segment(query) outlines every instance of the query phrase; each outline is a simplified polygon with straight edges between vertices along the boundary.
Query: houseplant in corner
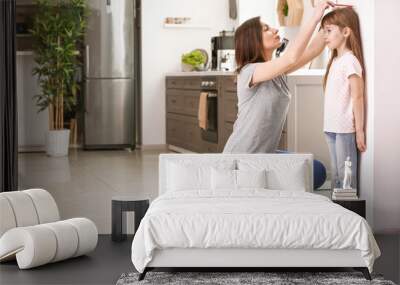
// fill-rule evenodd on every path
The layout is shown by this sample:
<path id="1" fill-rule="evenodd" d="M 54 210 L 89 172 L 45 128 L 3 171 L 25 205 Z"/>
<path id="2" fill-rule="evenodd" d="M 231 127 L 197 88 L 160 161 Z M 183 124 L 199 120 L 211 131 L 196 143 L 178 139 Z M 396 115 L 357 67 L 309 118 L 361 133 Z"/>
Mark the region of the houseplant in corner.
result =
<path id="1" fill-rule="evenodd" d="M 55 156 L 64 156 L 68 154 L 69 138 L 69 130 L 64 128 L 64 111 L 76 109 L 77 95 L 79 85 L 76 79 L 76 75 L 80 64 L 79 55 L 79 47 L 82 40 L 86 25 L 87 11 L 85 0 L 36 0 L 38 10 L 34 20 L 33 27 L 31 31 L 34 41 L 35 61 L 37 65 L 33 70 L 33 73 L 38 75 L 41 92 L 35 96 L 37 106 L 39 107 L 39 112 L 48 108 L 49 116 L 49 131 L 46 136 L 46 151 L 48 155 Z"/>

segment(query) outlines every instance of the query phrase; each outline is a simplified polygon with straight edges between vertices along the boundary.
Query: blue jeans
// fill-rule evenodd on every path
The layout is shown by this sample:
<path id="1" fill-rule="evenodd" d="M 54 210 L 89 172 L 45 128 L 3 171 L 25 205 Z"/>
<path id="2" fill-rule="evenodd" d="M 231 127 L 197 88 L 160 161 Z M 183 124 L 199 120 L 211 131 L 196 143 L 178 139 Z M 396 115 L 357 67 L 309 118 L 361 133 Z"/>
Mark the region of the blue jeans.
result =
<path id="1" fill-rule="evenodd" d="M 325 132 L 325 135 L 329 150 L 330 154 L 331 162 L 331 184 L 332 188 L 342 188 L 343 184 L 344 174 L 344 163 L 349 156 L 352 163 L 352 169 L 351 188 L 357 188 L 357 150 L 355 137 L 355 133 L 337 133 Z"/>

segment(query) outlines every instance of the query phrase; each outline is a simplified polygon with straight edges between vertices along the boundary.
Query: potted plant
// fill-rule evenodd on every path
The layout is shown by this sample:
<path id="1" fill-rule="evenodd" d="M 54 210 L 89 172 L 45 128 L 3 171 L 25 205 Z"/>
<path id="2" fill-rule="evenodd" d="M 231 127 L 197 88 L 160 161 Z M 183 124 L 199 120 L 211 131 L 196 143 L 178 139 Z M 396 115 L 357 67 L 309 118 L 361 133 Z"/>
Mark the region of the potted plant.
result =
<path id="1" fill-rule="evenodd" d="M 207 56 L 206 52 L 199 49 L 197 49 L 185 54 L 183 54 L 181 59 L 182 63 L 182 70 L 185 71 L 191 71 L 195 70 L 198 71 L 205 70 L 205 66 L 207 62 Z"/>
<path id="2" fill-rule="evenodd" d="M 283 8 L 282 12 L 284 17 L 284 21 L 285 25 L 288 25 L 288 19 L 289 11 L 289 7 L 287 2 L 285 2 L 283 6 Z"/>
<path id="3" fill-rule="evenodd" d="M 48 155 L 55 156 L 64 156 L 68 154 L 69 140 L 69 130 L 64 128 L 64 111 L 70 111 L 76 108 L 77 94 L 79 87 L 76 74 L 81 63 L 79 58 L 80 54 L 78 50 L 86 27 L 87 11 L 85 0 L 36 0 L 38 10 L 35 16 L 32 30 L 31 31 L 34 41 L 35 61 L 37 65 L 33 70 L 33 74 L 38 75 L 39 82 L 41 89 L 41 93 L 35 96 L 37 106 L 39 107 L 39 112 L 48 109 L 49 115 L 49 131 L 46 136 L 46 151 Z"/>
<path id="4" fill-rule="evenodd" d="M 304 7 L 303 0 L 278 0 L 277 3 L 277 7 L 278 21 L 280 25 L 281 26 L 292 27 L 296 27 L 300 25 L 302 21 L 303 11 L 304 13 Z"/>

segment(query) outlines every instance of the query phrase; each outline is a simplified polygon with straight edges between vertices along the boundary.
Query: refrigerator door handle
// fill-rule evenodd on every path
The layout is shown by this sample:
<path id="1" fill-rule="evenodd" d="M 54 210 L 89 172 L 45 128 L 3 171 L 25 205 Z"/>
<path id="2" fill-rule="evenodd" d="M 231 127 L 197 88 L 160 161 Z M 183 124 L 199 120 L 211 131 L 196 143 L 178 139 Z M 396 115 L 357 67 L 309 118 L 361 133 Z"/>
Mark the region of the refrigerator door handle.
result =
<path id="1" fill-rule="evenodd" d="M 86 60 L 86 64 L 85 68 L 86 72 L 86 77 L 90 76 L 89 75 L 89 57 L 90 59 L 89 54 L 89 45 L 86 45 L 85 48 Z"/>
<path id="2" fill-rule="evenodd" d="M 133 4 L 133 18 L 136 19 L 136 1 L 134 1 Z"/>
<path id="3" fill-rule="evenodd" d="M 83 103 L 84 107 L 83 110 L 85 114 L 86 114 L 90 113 L 88 111 L 88 91 L 89 93 L 88 85 L 89 83 L 87 77 L 85 80 L 85 86 L 83 101 L 84 101 Z"/>

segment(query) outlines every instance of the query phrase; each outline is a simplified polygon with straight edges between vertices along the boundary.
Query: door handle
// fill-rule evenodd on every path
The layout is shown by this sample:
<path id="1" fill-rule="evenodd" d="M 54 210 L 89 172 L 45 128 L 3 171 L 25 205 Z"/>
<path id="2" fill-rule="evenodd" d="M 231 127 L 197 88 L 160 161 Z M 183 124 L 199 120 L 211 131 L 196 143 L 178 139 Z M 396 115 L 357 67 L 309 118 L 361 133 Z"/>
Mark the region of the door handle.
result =
<path id="1" fill-rule="evenodd" d="M 90 49 L 89 51 L 89 45 L 87 45 L 85 46 L 86 62 L 85 68 L 86 70 L 86 77 L 90 76 L 89 75 L 89 62 L 90 58 L 89 53 Z"/>
<path id="2" fill-rule="evenodd" d="M 84 82 L 84 86 L 83 99 L 84 111 L 85 115 L 88 115 L 90 110 L 89 103 L 88 93 L 89 87 L 89 82 L 87 78 L 85 78 Z"/>

